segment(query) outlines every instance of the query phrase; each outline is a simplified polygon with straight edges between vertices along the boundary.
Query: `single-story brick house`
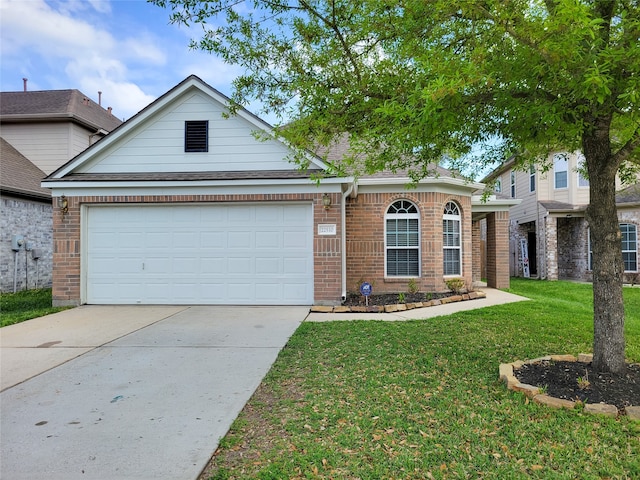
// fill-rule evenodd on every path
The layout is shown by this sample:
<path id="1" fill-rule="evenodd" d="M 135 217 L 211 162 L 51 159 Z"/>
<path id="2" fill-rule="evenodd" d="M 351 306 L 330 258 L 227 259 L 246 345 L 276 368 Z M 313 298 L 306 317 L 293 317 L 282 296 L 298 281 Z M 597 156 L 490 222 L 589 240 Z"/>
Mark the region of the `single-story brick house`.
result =
<path id="1" fill-rule="evenodd" d="M 480 222 L 486 222 L 487 285 L 500 288 L 508 287 L 508 211 L 514 200 L 481 200 L 479 194 L 484 185 L 445 175 L 423 179 L 416 188 L 406 189 L 408 178 L 386 174 L 362 178 L 326 177 L 319 182 L 312 176 L 327 167 L 321 158 L 309 152 L 309 168 L 303 172 L 290 162 L 291 148 L 275 138 L 257 140 L 255 133 L 271 134 L 271 126 L 244 109 L 227 117 L 229 99 L 194 75 L 189 77 L 95 144 L 48 176 L 42 185 L 52 189 L 54 200 L 54 260 L 53 293 L 54 304 L 243 304 L 284 305 L 337 304 L 364 281 L 373 285 L 374 293 L 407 291 L 409 282 L 415 283 L 422 292 L 447 290 L 445 279 L 460 276 L 469 287 L 479 278 L 481 255 Z"/>

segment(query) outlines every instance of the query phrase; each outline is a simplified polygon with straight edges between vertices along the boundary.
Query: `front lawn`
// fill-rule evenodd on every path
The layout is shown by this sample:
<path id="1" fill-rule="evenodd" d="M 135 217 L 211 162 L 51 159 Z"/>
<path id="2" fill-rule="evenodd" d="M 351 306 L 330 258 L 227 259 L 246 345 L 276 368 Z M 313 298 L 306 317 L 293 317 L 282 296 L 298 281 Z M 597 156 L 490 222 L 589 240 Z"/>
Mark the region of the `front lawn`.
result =
<path id="1" fill-rule="evenodd" d="M 0 293 L 0 327 L 2 327 L 49 314 L 70 308 L 71 307 L 52 307 L 52 294 L 51 289 L 39 289 L 35 290 L 29 290 L 12 293 Z"/>
<path id="2" fill-rule="evenodd" d="M 640 478 L 640 422 L 592 416 L 578 410 L 560 411 L 528 402 L 522 394 L 510 392 L 498 380 L 498 364 L 550 354 L 590 352 L 592 339 L 591 286 L 571 283 L 512 280 L 511 291 L 533 300 L 420 321 L 398 322 L 357 321 L 302 324 L 280 355 L 276 363 L 225 438 L 203 478 L 226 479 L 238 478 L 427 479 L 433 478 L 554 479 Z M 630 361 L 640 361 L 640 289 L 629 288 L 625 289 L 627 356 Z"/>

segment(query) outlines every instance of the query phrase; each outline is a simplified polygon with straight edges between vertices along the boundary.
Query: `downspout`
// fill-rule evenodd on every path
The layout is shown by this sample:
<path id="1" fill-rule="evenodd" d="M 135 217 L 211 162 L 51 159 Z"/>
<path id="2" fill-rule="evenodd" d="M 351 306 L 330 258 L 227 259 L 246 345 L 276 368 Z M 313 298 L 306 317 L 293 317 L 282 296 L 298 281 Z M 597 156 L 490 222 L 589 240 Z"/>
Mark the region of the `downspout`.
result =
<path id="1" fill-rule="evenodd" d="M 341 298 L 342 302 L 346 301 L 347 297 L 346 272 L 346 199 L 354 191 L 355 181 L 349 185 L 347 190 L 342 194 L 341 211 L 341 253 L 342 251 L 341 260 L 341 276 L 342 294 Z"/>

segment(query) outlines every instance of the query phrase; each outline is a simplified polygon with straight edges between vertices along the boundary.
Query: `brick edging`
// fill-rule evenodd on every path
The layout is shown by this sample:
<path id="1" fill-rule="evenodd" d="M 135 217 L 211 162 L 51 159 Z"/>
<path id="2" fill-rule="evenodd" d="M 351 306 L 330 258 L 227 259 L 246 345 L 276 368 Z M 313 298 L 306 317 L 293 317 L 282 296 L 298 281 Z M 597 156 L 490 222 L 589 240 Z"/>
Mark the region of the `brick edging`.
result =
<path id="1" fill-rule="evenodd" d="M 592 354 L 579 354 L 577 358 L 572 355 L 551 355 L 525 361 L 518 361 L 506 364 L 500 364 L 499 369 L 499 377 L 506 385 L 509 390 L 522 392 L 536 403 L 546 405 L 555 408 L 562 408 L 571 409 L 575 408 L 578 402 L 552 397 L 541 392 L 540 388 L 527 384 L 523 384 L 515 377 L 514 372 L 524 365 L 538 363 L 544 361 L 577 361 L 583 363 L 591 363 L 593 356 Z M 592 404 L 584 403 L 584 413 L 607 415 L 614 418 L 618 416 L 618 410 L 616 406 L 602 403 L 596 404 Z M 640 421 L 640 406 L 630 406 L 625 408 L 626 416 L 633 420 Z"/>
<path id="2" fill-rule="evenodd" d="M 460 295 L 456 295 L 426 302 L 420 302 L 400 304 L 395 304 L 375 306 L 331 306 L 315 305 L 311 307 L 310 311 L 316 313 L 390 313 L 447 304 L 456 302 L 467 301 L 486 297 L 485 293 L 481 291 L 474 291 Z"/>

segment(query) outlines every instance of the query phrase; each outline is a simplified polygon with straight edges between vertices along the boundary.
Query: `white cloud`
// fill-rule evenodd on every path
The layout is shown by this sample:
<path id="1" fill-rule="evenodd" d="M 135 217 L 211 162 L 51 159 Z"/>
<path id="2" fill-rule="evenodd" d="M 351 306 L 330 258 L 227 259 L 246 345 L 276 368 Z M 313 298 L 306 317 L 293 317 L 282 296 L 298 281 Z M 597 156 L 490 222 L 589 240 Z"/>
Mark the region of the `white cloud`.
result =
<path id="1" fill-rule="evenodd" d="M 82 0 L 48 3 L 43 0 L 0 0 L 0 29 L 4 77 L 7 70 L 29 78 L 29 89 L 36 89 L 45 83 L 46 88 L 77 88 L 93 98 L 97 98 L 97 91 L 103 91 L 103 98 L 110 100 L 116 115 L 120 117 L 130 117 L 153 100 L 154 96 L 144 92 L 131 78 L 136 76 L 131 70 L 163 67 L 167 62 L 166 53 L 160 48 L 161 42 L 150 32 L 140 29 L 122 37 L 114 35 L 101 21 L 109 22 L 110 3 L 103 0 L 94 0 L 89 3 Z M 24 52 L 31 52 L 25 59 Z"/>

